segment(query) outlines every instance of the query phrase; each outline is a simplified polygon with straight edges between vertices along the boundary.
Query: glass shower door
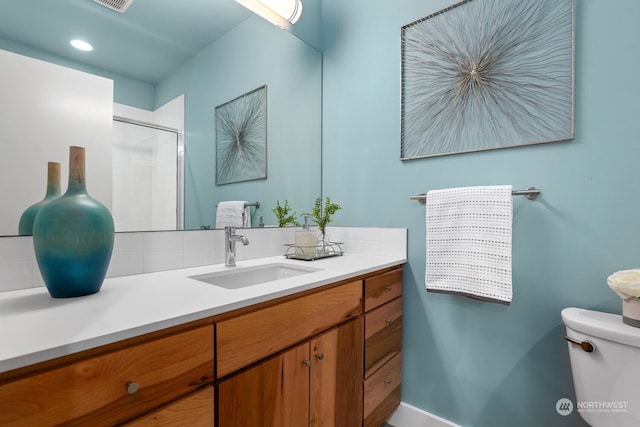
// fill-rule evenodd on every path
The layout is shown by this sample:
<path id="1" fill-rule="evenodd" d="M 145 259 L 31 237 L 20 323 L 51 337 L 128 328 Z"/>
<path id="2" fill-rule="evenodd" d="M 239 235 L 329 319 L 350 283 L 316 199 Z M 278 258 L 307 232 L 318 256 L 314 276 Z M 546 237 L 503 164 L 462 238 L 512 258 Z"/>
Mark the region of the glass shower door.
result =
<path id="1" fill-rule="evenodd" d="M 180 216 L 181 181 L 179 177 L 180 135 L 179 131 L 152 125 L 114 119 L 113 125 L 113 198 L 112 211 L 116 232 L 171 230 L 181 229 Z"/>

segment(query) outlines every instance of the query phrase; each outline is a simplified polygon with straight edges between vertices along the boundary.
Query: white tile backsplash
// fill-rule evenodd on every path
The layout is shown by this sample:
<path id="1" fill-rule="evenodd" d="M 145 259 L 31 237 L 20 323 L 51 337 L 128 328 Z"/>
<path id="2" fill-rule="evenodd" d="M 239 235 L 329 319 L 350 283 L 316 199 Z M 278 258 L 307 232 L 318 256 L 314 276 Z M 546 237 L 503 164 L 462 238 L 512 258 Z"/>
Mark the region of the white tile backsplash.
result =
<path id="1" fill-rule="evenodd" d="M 326 231 L 331 241 L 340 242 L 342 248 L 345 253 L 349 252 L 370 255 L 379 255 L 402 256 L 406 257 L 407 244 L 406 229 L 402 228 L 395 229 L 389 228 L 373 228 L 369 227 L 365 228 L 345 227 L 327 227 Z"/>
<path id="2" fill-rule="evenodd" d="M 17 289 L 22 289 L 32 287 L 34 282 L 34 274 L 40 275 L 38 270 L 34 269 L 35 261 L 35 257 L 33 249 L 33 239 L 28 235 L 23 237 L 5 237 L 0 240 L 0 292 Z"/>
<path id="3" fill-rule="evenodd" d="M 244 234 L 249 240 L 250 244 L 245 246 L 240 243 L 236 243 L 236 260 L 245 260 L 258 258 L 266 256 L 272 256 L 283 255 L 286 249 L 285 244 L 294 242 L 295 231 L 300 228 L 293 227 L 279 228 L 258 228 L 237 230 L 237 234 Z M 224 253 L 222 253 L 222 263 L 224 260 Z"/>
<path id="4" fill-rule="evenodd" d="M 0 264 L 0 292 L 28 288 L 32 286 L 33 278 L 33 269 L 31 263 L 12 263 L 7 264 Z"/>
<path id="5" fill-rule="evenodd" d="M 27 263 L 32 262 L 33 254 L 33 240 L 31 236 L 24 236 L 22 237 L 3 237 L 0 241 L 0 264 Z"/>
<path id="6" fill-rule="evenodd" d="M 113 253 L 107 276 L 114 277 L 213 264 L 224 263 L 224 230 L 195 230 L 188 231 L 146 232 L 116 233 Z M 332 241 L 342 242 L 342 248 L 345 253 L 358 253 L 370 255 L 383 255 L 407 257 L 407 230 L 403 228 L 379 228 L 327 227 L 327 233 Z M 0 239 L 0 292 L 39 286 L 44 286 L 34 255 L 32 238 L 28 236 L 6 237 Z M 301 227 L 288 227 L 286 228 L 266 228 L 238 229 L 236 233 L 244 235 L 249 239 L 250 245 L 236 244 L 237 261 L 273 256 L 283 255 L 286 250 L 285 244 L 295 242 L 295 233 Z"/>
<path id="7" fill-rule="evenodd" d="M 127 275 L 139 274 L 143 273 L 144 232 L 136 233 L 116 233 L 114 241 L 114 248 L 111 260 L 107 274 L 107 277 L 115 277 Z"/>
<path id="8" fill-rule="evenodd" d="M 145 233 L 141 232 L 133 232 L 129 233 L 116 233 L 114 241 L 114 255 L 123 255 L 142 254 L 144 249 L 144 237 Z"/>
<path id="9" fill-rule="evenodd" d="M 140 274 L 144 272 L 143 266 L 144 262 L 142 253 L 123 255 L 121 255 L 114 251 L 110 263 L 107 273 L 107 277 L 116 277 L 129 275 Z"/>
<path id="10" fill-rule="evenodd" d="M 224 240 L 222 234 L 213 230 L 204 230 L 200 231 L 184 232 L 184 243 L 183 264 L 185 268 L 206 265 L 214 263 L 219 263 L 218 253 L 223 252 Z"/>
<path id="11" fill-rule="evenodd" d="M 172 231 L 170 232 L 147 232 L 143 233 L 143 272 L 147 273 L 151 272 L 169 270 L 183 268 L 184 238 L 185 232 L 179 231 Z"/>

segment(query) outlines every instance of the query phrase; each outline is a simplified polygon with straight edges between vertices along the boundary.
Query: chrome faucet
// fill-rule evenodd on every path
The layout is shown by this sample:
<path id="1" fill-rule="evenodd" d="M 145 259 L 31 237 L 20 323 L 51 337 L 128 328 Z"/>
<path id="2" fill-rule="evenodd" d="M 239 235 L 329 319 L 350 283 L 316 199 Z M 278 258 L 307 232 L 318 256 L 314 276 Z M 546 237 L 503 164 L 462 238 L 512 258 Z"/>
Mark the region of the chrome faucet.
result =
<path id="1" fill-rule="evenodd" d="M 241 241 L 245 246 L 249 244 L 249 241 L 245 235 L 236 235 L 236 227 L 225 227 L 225 267 L 236 267 L 236 250 L 235 245 L 237 241 Z"/>

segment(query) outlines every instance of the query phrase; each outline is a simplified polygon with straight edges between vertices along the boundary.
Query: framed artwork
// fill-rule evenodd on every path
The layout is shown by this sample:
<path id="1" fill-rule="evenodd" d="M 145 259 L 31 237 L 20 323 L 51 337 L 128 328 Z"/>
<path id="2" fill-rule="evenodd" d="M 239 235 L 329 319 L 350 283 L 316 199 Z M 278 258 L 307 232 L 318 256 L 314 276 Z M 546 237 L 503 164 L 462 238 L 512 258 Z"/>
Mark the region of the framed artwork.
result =
<path id="1" fill-rule="evenodd" d="M 265 85 L 215 108 L 216 144 L 216 185 L 267 178 L 267 86 Z"/>
<path id="2" fill-rule="evenodd" d="M 402 27 L 401 37 L 401 160 L 569 140 L 574 138 L 574 42 L 575 0 L 465 0 Z"/>

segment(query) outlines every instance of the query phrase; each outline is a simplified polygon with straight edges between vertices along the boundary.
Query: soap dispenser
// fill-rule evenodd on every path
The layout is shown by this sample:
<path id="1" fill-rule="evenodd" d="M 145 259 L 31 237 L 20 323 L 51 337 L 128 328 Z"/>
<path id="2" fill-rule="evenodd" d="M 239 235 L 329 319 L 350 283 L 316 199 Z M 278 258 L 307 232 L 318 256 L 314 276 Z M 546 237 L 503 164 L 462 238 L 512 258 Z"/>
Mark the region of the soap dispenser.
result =
<path id="1" fill-rule="evenodd" d="M 296 231 L 295 238 L 295 255 L 297 258 L 308 259 L 314 259 L 316 256 L 316 233 L 309 229 L 308 221 L 308 217 L 306 214 L 304 217 L 304 224 L 302 230 Z"/>

